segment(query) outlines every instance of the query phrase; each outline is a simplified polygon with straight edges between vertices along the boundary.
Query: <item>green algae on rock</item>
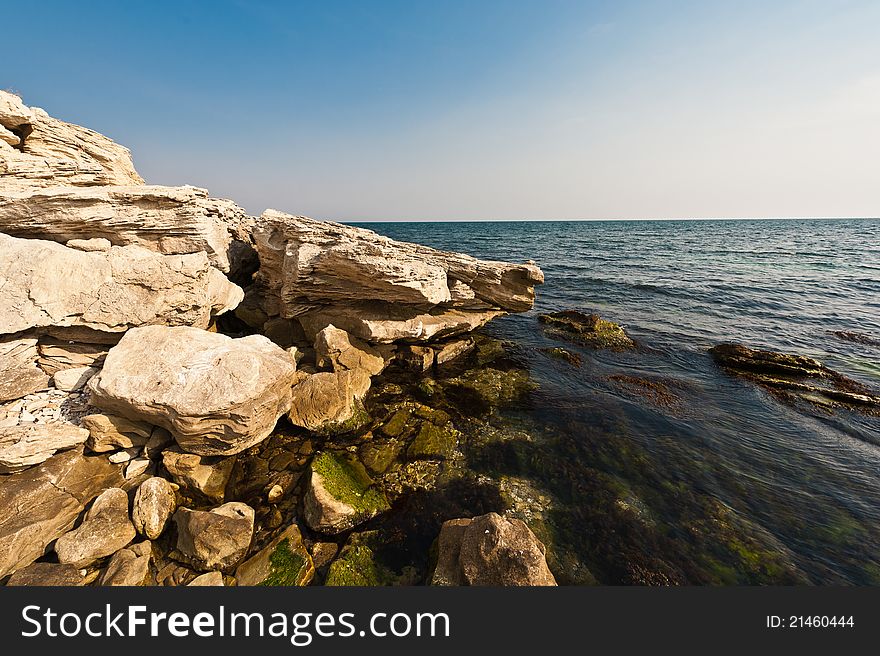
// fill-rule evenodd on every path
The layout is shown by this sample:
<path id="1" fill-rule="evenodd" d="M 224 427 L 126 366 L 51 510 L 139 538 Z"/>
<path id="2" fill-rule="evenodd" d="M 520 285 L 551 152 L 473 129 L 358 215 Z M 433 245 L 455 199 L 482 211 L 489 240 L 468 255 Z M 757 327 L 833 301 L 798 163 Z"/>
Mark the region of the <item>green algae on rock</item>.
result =
<path id="1" fill-rule="evenodd" d="M 312 530 L 331 534 L 341 532 L 370 519 L 390 507 L 383 491 L 377 488 L 362 463 L 351 455 L 326 451 L 317 455 L 311 463 L 309 482 L 304 501 L 304 518 Z"/>
<path id="2" fill-rule="evenodd" d="M 407 455 L 412 459 L 446 459 L 452 456 L 458 443 L 459 434 L 456 429 L 446 426 L 439 426 L 428 421 L 424 421 L 416 437 L 408 448 Z"/>
<path id="3" fill-rule="evenodd" d="M 598 349 L 625 350 L 634 348 L 635 344 L 620 325 L 602 318 L 596 314 L 587 314 L 574 310 L 567 310 L 538 316 L 539 321 L 553 331 L 574 339 L 590 347 Z"/>
<path id="4" fill-rule="evenodd" d="M 446 394 L 458 410 L 469 414 L 482 415 L 489 414 L 495 407 L 516 401 L 535 388 L 535 384 L 531 382 L 527 371 L 520 369 L 503 370 L 487 367 L 488 368 L 472 369 L 455 378 L 445 381 L 443 386 Z"/>
<path id="5" fill-rule="evenodd" d="M 239 586 L 307 586 L 311 581 L 316 571 L 311 556 L 303 543 L 299 528 L 294 524 L 285 529 L 265 547 L 236 568 L 235 575 Z"/>

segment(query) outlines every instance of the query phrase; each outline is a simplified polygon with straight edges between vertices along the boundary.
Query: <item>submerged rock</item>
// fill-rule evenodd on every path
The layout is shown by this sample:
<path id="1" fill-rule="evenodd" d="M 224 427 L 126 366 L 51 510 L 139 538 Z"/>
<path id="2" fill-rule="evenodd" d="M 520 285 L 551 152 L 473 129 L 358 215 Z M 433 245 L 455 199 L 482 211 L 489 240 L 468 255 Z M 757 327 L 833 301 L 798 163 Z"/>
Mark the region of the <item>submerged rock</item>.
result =
<path id="1" fill-rule="evenodd" d="M 388 509 L 388 502 L 383 493 L 374 487 L 372 480 L 360 463 L 353 458 L 340 454 L 324 452 L 315 457 L 310 466 L 308 485 L 304 499 L 304 508 L 303 517 L 310 528 L 318 532 L 329 534 L 340 533 L 366 521 Z"/>
<path id="2" fill-rule="evenodd" d="M 516 401 L 536 387 L 530 380 L 528 372 L 521 369 L 503 370 L 488 367 L 470 370 L 459 376 L 443 382 L 444 391 L 460 410 L 471 414 L 482 415 L 490 413 L 495 407 Z"/>
<path id="3" fill-rule="evenodd" d="M 346 543 L 335 560 L 330 565 L 325 582 L 325 586 L 338 587 L 360 587 L 392 585 L 400 578 L 393 572 L 378 561 L 375 554 L 376 547 L 381 538 L 374 530 L 363 533 L 353 534 Z"/>
<path id="4" fill-rule="evenodd" d="M 102 370 L 89 384 L 93 404 L 132 419 L 147 421 L 168 429 L 183 450 L 201 455 L 232 455 L 258 443 L 272 433 L 278 418 L 290 408 L 290 389 L 296 373 L 295 361 L 288 353 L 263 336 L 256 335 L 235 339 L 220 334 L 184 327 L 149 326 L 129 331 L 109 353 Z"/>
<path id="5" fill-rule="evenodd" d="M 238 502 L 229 502 L 209 511 L 196 511 L 186 508 L 179 508 L 174 515 L 178 535 L 176 547 L 180 557 L 198 570 L 225 570 L 234 566 L 244 558 L 250 546 L 254 529 L 254 510 L 248 505 Z"/>
<path id="6" fill-rule="evenodd" d="M 431 585 L 526 586 L 556 586 L 556 580 L 547 566 L 544 546 L 521 520 L 506 519 L 494 512 L 476 518 L 444 521 L 438 541 L 438 560 L 431 579 Z"/>
<path id="7" fill-rule="evenodd" d="M 615 323 L 602 319 L 598 314 L 587 314 L 573 310 L 568 310 L 538 316 L 538 320 L 550 329 L 593 348 L 605 348 L 615 350 L 624 350 L 634 348 L 635 344 L 622 327 Z"/>
<path id="8" fill-rule="evenodd" d="M 44 554 L 48 545 L 71 529 L 86 505 L 103 490 L 123 483 L 121 468 L 108 462 L 104 456 L 84 457 L 80 447 L 54 456 L 45 462 L 26 471 L 5 476 L 0 485 L 0 578 L 30 564 Z"/>
<path id="9" fill-rule="evenodd" d="M 234 573 L 239 586 L 307 586 L 314 576 L 315 568 L 312 558 L 304 544 L 298 527 L 294 524 L 286 528 L 265 547 L 240 565 Z"/>
<path id="10" fill-rule="evenodd" d="M 781 400 L 789 403 L 799 400 L 823 407 L 844 407 L 870 414 L 880 414 L 880 394 L 826 366 L 813 358 L 770 351 L 752 349 L 736 344 L 721 344 L 710 349 L 710 353 L 716 362 L 728 372 L 758 384 Z"/>

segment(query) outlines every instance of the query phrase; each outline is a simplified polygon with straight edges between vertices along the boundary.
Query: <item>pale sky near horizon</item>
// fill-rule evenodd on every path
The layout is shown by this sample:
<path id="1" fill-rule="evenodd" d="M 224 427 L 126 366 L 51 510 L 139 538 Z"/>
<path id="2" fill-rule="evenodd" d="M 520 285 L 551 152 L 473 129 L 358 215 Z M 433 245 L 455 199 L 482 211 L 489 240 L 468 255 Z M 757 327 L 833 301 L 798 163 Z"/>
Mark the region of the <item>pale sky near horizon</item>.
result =
<path id="1" fill-rule="evenodd" d="M 37 27 L 20 21 L 2 37 L 8 58 L 0 88 L 11 88 L 55 116 L 96 129 L 132 149 L 135 165 L 149 183 L 206 186 L 213 195 L 231 198 L 255 214 L 268 207 L 332 220 L 657 218 L 674 217 L 880 216 L 880 1 L 816 0 L 669 2 L 480 1 L 160 2 L 41 2 Z"/>

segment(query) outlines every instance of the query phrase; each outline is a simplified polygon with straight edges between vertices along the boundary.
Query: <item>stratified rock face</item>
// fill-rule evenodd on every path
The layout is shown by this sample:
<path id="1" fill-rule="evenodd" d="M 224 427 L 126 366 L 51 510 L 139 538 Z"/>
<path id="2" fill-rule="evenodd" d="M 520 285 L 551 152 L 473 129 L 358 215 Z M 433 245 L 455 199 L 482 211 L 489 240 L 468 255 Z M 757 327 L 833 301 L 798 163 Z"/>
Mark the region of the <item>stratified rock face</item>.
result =
<path id="1" fill-rule="evenodd" d="M 463 254 L 444 252 L 418 245 L 395 241 L 368 230 L 266 210 L 257 223 L 253 234 L 262 265 L 256 279 L 266 294 L 267 314 L 291 318 L 309 313 L 313 333 L 331 323 L 360 338 L 372 341 L 423 340 L 476 328 L 503 311 L 523 311 L 531 308 L 534 300 L 534 286 L 543 282 L 543 275 L 538 267 L 530 263 L 519 265 L 479 260 Z M 387 319 L 397 323 L 383 334 L 379 326 L 368 328 L 370 322 L 380 322 Z M 353 322 L 344 323 L 349 307 L 356 307 L 360 316 Z M 323 317 L 314 311 L 327 310 L 332 316 Z"/>
<path id="2" fill-rule="evenodd" d="M 187 254 L 206 252 L 212 265 L 224 271 L 230 271 L 230 257 L 235 258 L 234 241 L 250 241 L 246 234 L 250 220 L 243 209 L 228 200 L 211 198 L 205 189 L 190 187 L 141 186 L 23 188 L 16 190 L 5 190 L 0 186 L 0 232 L 19 237 L 38 238 L 64 243 L 74 240 L 70 247 L 95 249 L 96 239 L 105 240 L 116 246 L 135 245 L 163 254 Z M 87 238 L 92 245 L 82 244 Z"/>
<path id="3" fill-rule="evenodd" d="M 37 365 L 38 357 L 37 340 L 32 338 L 0 340 L 0 402 L 18 399 L 36 391 L 47 388 L 49 378 Z"/>
<path id="4" fill-rule="evenodd" d="M 264 440 L 273 430 L 277 421 L 290 407 L 291 388 L 296 374 L 296 365 L 292 356 L 263 336 L 257 335 L 236 339 L 194 328 L 181 327 L 150 326 L 131 330 L 109 352 L 101 372 L 89 382 L 93 403 L 102 409 L 133 419 L 147 421 L 168 429 L 184 451 L 201 455 L 232 455 Z"/>
<path id="5" fill-rule="evenodd" d="M 89 435 L 88 431 L 80 427 L 65 422 L 55 424 L 37 424 L 0 428 L 0 473 L 5 474 L 20 471 L 47 460 L 58 451 L 77 446 L 85 442 Z"/>
<path id="6" fill-rule="evenodd" d="M 40 108 L 26 107 L 18 96 L 0 90 L 0 193 L 5 193 L 8 188 L 26 184 L 31 186 L 62 185 L 77 185 L 142 184 L 143 181 L 134 168 L 129 150 L 94 131 L 53 118 Z"/>
<path id="7" fill-rule="evenodd" d="M 250 545 L 254 528 L 254 510 L 244 503 L 230 502 L 209 511 L 195 511 L 185 508 L 178 509 L 174 516 L 178 534 L 177 549 L 181 557 L 197 569 L 202 570 L 227 569 L 237 564 L 245 555 Z"/>
<path id="8" fill-rule="evenodd" d="M 104 456 L 84 457 L 80 447 L 57 455 L 40 465 L 19 473 L 5 476 L 0 487 L 0 578 L 30 564 L 43 555 L 48 545 L 72 528 L 75 521 L 88 503 L 105 489 L 121 484 L 123 480 L 120 466 L 109 463 Z"/>
<path id="9" fill-rule="evenodd" d="M 0 301 L 0 331 L 7 333 L 52 327 L 80 327 L 103 332 L 122 332 L 132 327 L 151 324 L 188 325 L 207 328 L 213 315 L 234 308 L 243 296 L 243 291 L 210 264 L 205 253 L 186 255 L 160 255 L 137 246 L 115 247 L 106 252 L 82 252 L 50 241 L 14 238 L 0 233 L 0 278 L 4 283 Z"/>
<path id="10" fill-rule="evenodd" d="M 288 419 L 293 424 L 311 431 L 328 433 L 345 432 L 349 424 L 356 422 L 358 413 L 363 414 L 362 399 L 370 387 L 370 376 L 363 370 L 343 370 L 335 372 L 321 372 L 309 376 L 292 389 Z"/>
<path id="11" fill-rule="evenodd" d="M 55 545 L 55 550 L 61 563 L 68 563 L 83 568 L 99 559 L 113 554 L 127 545 L 136 537 L 136 531 L 129 518 L 129 504 L 126 492 L 119 488 L 110 488 L 101 493 L 93 503 L 80 526 L 58 538 Z"/>
<path id="12" fill-rule="evenodd" d="M 555 586 L 556 582 L 546 563 L 544 546 L 521 520 L 506 519 L 494 512 L 471 519 L 449 520 L 443 524 L 438 541 L 438 561 L 431 580 L 431 585 L 520 586 Z"/>

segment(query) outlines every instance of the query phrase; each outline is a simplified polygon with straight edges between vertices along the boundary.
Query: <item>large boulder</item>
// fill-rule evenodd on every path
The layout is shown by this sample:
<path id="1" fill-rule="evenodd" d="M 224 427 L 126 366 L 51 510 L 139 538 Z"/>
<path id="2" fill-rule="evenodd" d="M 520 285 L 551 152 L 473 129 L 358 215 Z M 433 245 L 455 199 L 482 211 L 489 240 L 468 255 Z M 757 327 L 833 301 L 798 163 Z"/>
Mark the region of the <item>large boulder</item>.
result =
<path id="1" fill-rule="evenodd" d="M 267 210 L 256 223 L 254 237 L 261 264 L 255 281 L 265 295 L 266 315 L 288 318 L 307 316 L 307 331 L 317 332 L 331 323 L 357 337 L 371 341 L 424 340 L 474 328 L 505 311 L 525 311 L 534 303 L 534 286 L 543 282 L 543 273 L 532 263 L 518 265 L 480 260 L 466 255 L 441 251 L 418 245 L 395 241 L 368 230 Z M 392 326 L 382 327 L 384 320 L 392 320 Z"/>
<path id="2" fill-rule="evenodd" d="M 150 324 L 183 325 L 207 328 L 213 316 L 234 308 L 243 296 L 242 290 L 211 266 L 205 253 L 185 255 L 161 255 L 136 246 L 114 247 L 105 252 L 86 252 L 69 248 L 53 242 L 36 239 L 21 239 L 0 234 L 0 279 L 5 282 L 0 300 L 0 331 L 7 333 L 52 327 L 79 327 L 107 333 L 119 333 L 134 327 Z"/>
<path id="3" fill-rule="evenodd" d="M 55 423 L 53 424 L 38 424 L 22 425 L 5 428 L 0 427 L 0 474 L 13 473 L 41 463 L 47 460 L 57 452 L 83 444 L 89 436 L 88 431 L 80 427 L 66 423 Z"/>
<path id="4" fill-rule="evenodd" d="M 71 529 L 86 505 L 102 491 L 123 483 L 121 467 L 111 463 L 103 456 L 84 457 L 81 447 L 58 454 L 41 464 L 22 472 L 5 476 L 0 485 L 0 578 L 28 565 L 44 554 L 49 544 Z"/>
<path id="5" fill-rule="evenodd" d="M 20 186 L 70 185 L 142 184 L 143 180 L 135 170 L 128 150 L 97 132 L 53 118 L 40 108 L 25 106 L 19 97 L 6 91 L 0 91 L 0 133 L 6 137 L 0 138 L 0 194 Z"/>
<path id="6" fill-rule="evenodd" d="M 431 579 L 431 585 L 520 586 L 556 586 L 556 581 L 546 564 L 545 547 L 521 520 L 504 518 L 496 513 L 489 513 L 472 519 L 458 519 L 444 522 L 438 541 L 438 560 Z"/>
<path id="7" fill-rule="evenodd" d="M 237 453 L 262 441 L 273 431 L 277 421 L 290 407 L 291 389 L 296 373 L 296 365 L 292 356 L 263 336 L 257 335 L 234 339 L 224 335 L 186 327 L 149 326 L 130 330 L 108 354 L 101 372 L 89 382 L 93 403 L 102 409 L 134 419 L 150 422 L 168 429 L 183 450 L 201 455 L 228 455 Z"/>
<path id="8" fill-rule="evenodd" d="M 58 538 L 55 544 L 55 549 L 60 563 L 67 563 L 79 567 L 84 567 L 125 547 L 136 537 L 136 531 L 129 518 L 129 508 L 128 497 L 125 491 L 119 488 L 110 488 L 100 494 L 93 503 L 80 526 Z"/>
<path id="9" fill-rule="evenodd" d="M 229 502 L 209 511 L 196 511 L 186 508 L 179 508 L 173 518 L 176 525 L 178 534 L 176 546 L 180 557 L 200 571 L 227 569 L 234 566 L 243 559 L 249 549 L 254 529 L 254 510 L 248 505 L 238 502 Z"/>

